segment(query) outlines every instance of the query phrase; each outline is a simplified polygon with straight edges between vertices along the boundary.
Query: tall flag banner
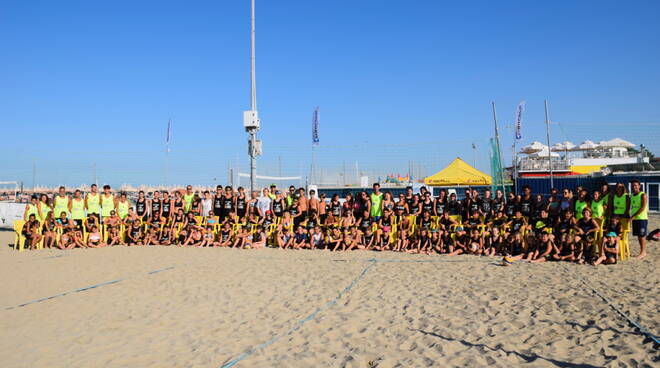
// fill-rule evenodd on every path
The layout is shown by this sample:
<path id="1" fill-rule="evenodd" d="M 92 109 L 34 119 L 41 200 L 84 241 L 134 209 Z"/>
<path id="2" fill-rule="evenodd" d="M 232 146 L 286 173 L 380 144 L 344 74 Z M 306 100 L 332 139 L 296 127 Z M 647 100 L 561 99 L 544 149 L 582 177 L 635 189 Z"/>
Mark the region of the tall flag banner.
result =
<path id="1" fill-rule="evenodd" d="M 525 105 L 526 101 L 521 101 L 523 102 L 520 102 L 516 110 L 515 129 L 515 139 L 519 141 L 522 137 L 522 119 L 523 113 L 525 109 Z"/>
<path id="2" fill-rule="evenodd" d="M 492 189 L 493 194 L 498 189 L 504 189 L 502 166 L 501 168 L 499 157 L 500 159 L 500 152 L 499 148 L 495 139 L 491 138 L 490 141 L 490 162 L 492 182 Z"/>
<path id="3" fill-rule="evenodd" d="M 319 122 L 320 118 L 319 107 L 317 106 L 314 111 L 313 113 L 312 124 L 312 137 L 313 145 L 319 145 Z"/>
<path id="4" fill-rule="evenodd" d="M 172 137 L 172 119 L 169 119 L 168 122 L 167 127 L 166 144 L 166 148 L 167 152 L 171 152 L 170 151 L 169 145 Z"/>

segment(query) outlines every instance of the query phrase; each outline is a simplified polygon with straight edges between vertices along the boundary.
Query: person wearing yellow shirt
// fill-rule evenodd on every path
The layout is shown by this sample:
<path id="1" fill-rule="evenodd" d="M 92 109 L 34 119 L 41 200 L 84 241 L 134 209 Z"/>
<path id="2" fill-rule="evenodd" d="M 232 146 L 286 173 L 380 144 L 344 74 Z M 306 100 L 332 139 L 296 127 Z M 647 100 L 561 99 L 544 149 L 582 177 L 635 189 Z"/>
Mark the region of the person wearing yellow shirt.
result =
<path id="1" fill-rule="evenodd" d="M 646 250 L 646 239 L 648 223 L 648 200 L 646 194 L 641 189 L 641 183 L 636 179 L 631 181 L 630 208 L 630 217 L 632 220 L 632 231 L 633 235 L 638 237 L 640 248 L 640 252 L 637 258 L 642 259 L 647 255 Z"/>
<path id="2" fill-rule="evenodd" d="M 90 192 L 86 194 L 85 199 L 85 207 L 88 214 L 95 214 L 97 218 L 100 218 L 101 210 L 101 200 L 99 192 L 98 194 L 97 184 L 92 184 L 90 188 Z"/>
<path id="3" fill-rule="evenodd" d="M 69 216 L 69 203 L 71 199 L 67 194 L 64 186 L 60 186 L 58 190 L 58 194 L 54 198 L 53 203 L 54 201 L 54 216 L 57 217 L 61 216 L 61 213 L 64 212 Z"/>
<path id="4" fill-rule="evenodd" d="M 85 218 L 85 202 L 83 198 L 82 199 L 82 194 L 80 190 L 75 190 L 73 198 L 69 202 L 69 211 L 77 229 L 82 230 L 83 222 Z"/>
<path id="5" fill-rule="evenodd" d="M 29 203 L 26 205 L 23 218 L 26 222 L 28 221 L 31 215 L 35 215 L 35 219 L 40 219 L 38 208 L 38 198 L 36 195 L 32 195 Z"/>
<path id="6" fill-rule="evenodd" d="M 186 190 L 186 191 L 183 196 L 184 206 L 184 212 L 186 213 L 191 212 L 194 195 L 193 188 L 191 185 L 187 185 Z"/>
<path id="7" fill-rule="evenodd" d="M 107 219 L 111 216 L 111 212 L 116 210 L 116 204 L 117 200 L 113 194 L 112 194 L 110 185 L 103 185 L 103 193 L 101 196 L 101 212 L 104 223 L 106 219 Z"/>

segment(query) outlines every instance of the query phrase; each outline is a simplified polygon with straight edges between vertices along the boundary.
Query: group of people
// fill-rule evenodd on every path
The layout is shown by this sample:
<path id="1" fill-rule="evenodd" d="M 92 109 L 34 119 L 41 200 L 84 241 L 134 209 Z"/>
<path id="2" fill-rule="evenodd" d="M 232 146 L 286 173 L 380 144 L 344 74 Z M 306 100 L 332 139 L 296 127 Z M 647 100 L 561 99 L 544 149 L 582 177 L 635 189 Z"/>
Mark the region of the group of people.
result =
<path id="1" fill-rule="evenodd" d="M 122 244 L 131 245 L 171 245 L 205 247 L 320 249 L 336 251 L 365 250 L 454 255 L 461 254 L 504 256 L 507 261 L 526 260 L 532 262 L 565 261 L 596 264 L 617 264 L 623 223 L 631 222 L 633 235 L 639 237 L 640 258 L 646 256 L 647 200 L 638 181 L 632 181 L 630 194 L 622 183 L 611 190 L 606 183 L 600 190 L 590 191 L 586 188 L 564 189 L 562 193 L 554 188 L 548 197 L 531 194 L 531 187 L 525 186 L 521 195 L 510 193 L 506 196 L 498 189 L 493 196 L 488 189 L 483 194 L 466 188 L 464 199 L 458 200 L 456 193 L 443 190 L 435 197 L 423 186 L 417 195 L 410 186 L 396 198 L 375 183 L 371 194 L 364 191 L 355 196 L 349 194 L 342 201 L 336 194 L 329 198 L 312 190 L 291 186 L 285 194 L 275 186 L 247 194 L 244 188 L 217 187 L 215 191 L 194 192 L 191 185 L 180 191 L 154 191 L 149 199 L 142 190 L 133 204 L 125 192 L 117 194 L 106 184 L 100 194 L 95 184 L 85 196 L 79 189 L 69 196 L 63 186 L 53 198 L 45 194 L 33 196 L 25 208 L 23 234 L 31 250 L 41 244 L 47 248 L 101 247 Z"/>

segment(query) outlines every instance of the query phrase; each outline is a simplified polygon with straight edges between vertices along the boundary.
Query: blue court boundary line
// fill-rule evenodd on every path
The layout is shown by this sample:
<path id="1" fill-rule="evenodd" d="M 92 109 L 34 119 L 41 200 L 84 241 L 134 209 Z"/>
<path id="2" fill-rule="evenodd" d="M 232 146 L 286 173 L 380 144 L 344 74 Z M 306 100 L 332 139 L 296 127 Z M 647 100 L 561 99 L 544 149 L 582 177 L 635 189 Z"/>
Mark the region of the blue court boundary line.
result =
<path id="1" fill-rule="evenodd" d="M 323 311 L 337 304 L 338 301 L 363 279 L 367 272 L 379 261 L 374 258 L 367 260 L 369 261 L 369 265 L 361 271 L 361 272 L 351 283 L 338 293 L 336 297 L 316 309 L 315 311 L 304 318 L 296 322 L 294 326 L 282 334 L 274 336 L 265 342 L 258 345 L 245 352 L 236 358 L 222 365 L 221 368 L 229 368 L 234 366 L 243 360 L 249 357 L 257 351 L 267 347 L 282 338 L 300 329 L 305 323 L 314 318 Z"/>
<path id="2" fill-rule="evenodd" d="M 6 307 L 5 310 L 10 310 L 27 306 L 33 304 L 38 303 L 57 298 L 71 294 L 77 293 L 101 287 L 118 283 L 129 278 L 121 278 L 96 284 L 53 295 L 51 296 L 38 299 L 23 303 L 16 306 Z M 162 269 L 159 269 L 148 272 L 147 275 L 150 275 L 169 270 L 176 268 L 174 266 L 170 266 Z"/>
<path id="3" fill-rule="evenodd" d="M 587 282 L 578 272 L 574 272 L 578 279 L 586 286 L 595 294 L 599 297 L 607 304 L 616 312 L 625 319 L 626 319 L 628 323 L 634 327 L 643 335 L 650 339 L 654 344 L 654 348 L 657 350 L 660 345 L 660 339 L 656 336 L 650 331 L 639 323 L 634 320 L 619 308 L 615 305 L 605 296 Z M 564 265 L 564 269 L 568 271 L 568 266 Z"/>

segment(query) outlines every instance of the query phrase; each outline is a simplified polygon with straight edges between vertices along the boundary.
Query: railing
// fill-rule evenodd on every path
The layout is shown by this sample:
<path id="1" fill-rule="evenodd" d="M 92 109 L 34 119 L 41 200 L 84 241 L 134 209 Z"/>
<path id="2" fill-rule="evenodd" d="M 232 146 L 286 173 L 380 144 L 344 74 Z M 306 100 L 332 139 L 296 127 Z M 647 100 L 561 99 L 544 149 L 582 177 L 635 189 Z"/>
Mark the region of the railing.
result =
<path id="1" fill-rule="evenodd" d="M 524 159 L 519 162 L 518 170 L 522 172 L 525 171 L 549 171 L 550 167 L 548 159 Z M 561 160 L 552 160 L 552 171 L 569 171 L 569 165 L 567 161 Z"/>

